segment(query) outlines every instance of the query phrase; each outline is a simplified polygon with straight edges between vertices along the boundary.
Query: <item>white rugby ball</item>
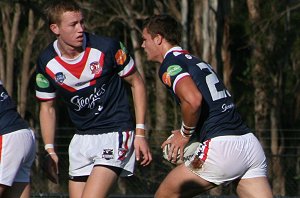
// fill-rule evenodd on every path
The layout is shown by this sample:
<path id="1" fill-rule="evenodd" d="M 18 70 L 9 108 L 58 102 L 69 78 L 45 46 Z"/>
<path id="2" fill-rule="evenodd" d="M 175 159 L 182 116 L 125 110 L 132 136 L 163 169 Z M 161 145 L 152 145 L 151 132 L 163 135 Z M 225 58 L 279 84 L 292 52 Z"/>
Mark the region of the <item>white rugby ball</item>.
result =
<path id="1" fill-rule="evenodd" d="M 177 165 L 181 164 L 192 157 L 193 155 L 200 143 L 195 136 L 192 136 L 189 141 L 186 145 L 184 149 L 183 162 L 180 158 L 179 150 L 178 152 L 176 162 L 170 161 L 168 159 L 168 155 L 170 144 L 167 144 L 163 149 L 163 158 L 168 161 L 172 163 Z M 173 137 L 174 135 L 175 134 L 171 134 L 168 138 L 169 139 Z"/>

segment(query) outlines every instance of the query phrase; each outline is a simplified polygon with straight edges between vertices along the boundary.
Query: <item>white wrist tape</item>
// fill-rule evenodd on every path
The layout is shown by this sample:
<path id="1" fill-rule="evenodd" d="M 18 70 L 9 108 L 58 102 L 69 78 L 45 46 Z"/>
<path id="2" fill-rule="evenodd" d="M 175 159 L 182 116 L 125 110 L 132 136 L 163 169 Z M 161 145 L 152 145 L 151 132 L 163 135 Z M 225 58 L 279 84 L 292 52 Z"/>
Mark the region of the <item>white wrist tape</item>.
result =
<path id="1" fill-rule="evenodd" d="M 145 124 L 136 124 L 136 128 L 143 129 L 145 130 Z"/>
<path id="2" fill-rule="evenodd" d="M 135 137 L 145 138 L 145 135 L 142 135 L 136 134 Z"/>
<path id="3" fill-rule="evenodd" d="M 50 148 L 52 148 L 53 150 L 54 146 L 53 144 L 47 144 L 44 146 L 45 150 L 46 150 Z"/>

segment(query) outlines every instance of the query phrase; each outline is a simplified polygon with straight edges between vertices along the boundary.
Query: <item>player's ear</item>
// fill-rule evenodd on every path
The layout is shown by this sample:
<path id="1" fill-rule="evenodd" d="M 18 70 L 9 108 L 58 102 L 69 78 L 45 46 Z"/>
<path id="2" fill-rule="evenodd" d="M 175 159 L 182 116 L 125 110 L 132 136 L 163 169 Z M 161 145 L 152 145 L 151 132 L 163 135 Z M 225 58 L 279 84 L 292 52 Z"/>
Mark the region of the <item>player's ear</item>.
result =
<path id="1" fill-rule="evenodd" d="M 154 39 L 154 42 L 158 45 L 160 45 L 161 44 L 163 39 L 162 35 L 158 34 L 157 34 Z"/>
<path id="2" fill-rule="evenodd" d="M 59 35 L 59 28 L 57 24 L 50 24 L 50 29 L 55 35 Z"/>

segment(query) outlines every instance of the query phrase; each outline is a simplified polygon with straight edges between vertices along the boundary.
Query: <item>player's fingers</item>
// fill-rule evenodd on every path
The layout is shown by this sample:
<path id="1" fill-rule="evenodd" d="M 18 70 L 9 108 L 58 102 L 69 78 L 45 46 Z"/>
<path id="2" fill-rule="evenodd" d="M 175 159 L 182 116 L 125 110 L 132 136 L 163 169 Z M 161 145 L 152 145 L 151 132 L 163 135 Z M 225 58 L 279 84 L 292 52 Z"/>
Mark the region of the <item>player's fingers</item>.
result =
<path id="1" fill-rule="evenodd" d="M 171 144 L 169 148 L 168 159 L 170 162 L 172 159 L 173 153 L 174 147 L 175 146 Z"/>
<path id="2" fill-rule="evenodd" d="M 59 173 L 58 163 L 54 164 L 57 166 L 55 166 L 56 172 L 58 175 Z"/>
<path id="3" fill-rule="evenodd" d="M 152 155 L 150 151 L 148 151 L 149 161 L 149 163 L 147 165 L 151 163 L 152 161 Z"/>
<path id="4" fill-rule="evenodd" d="M 179 149 L 180 155 L 180 159 L 183 160 L 184 153 L 184 149 L 182 148 Z"/>
<path id="5" fill-rule="evenodd" d="M 142 160 L 141 165 L 145 166 L 149 164 L 151 162 L 152 158 L 151 154 L 148 150 L 144 152 L 142 152 L 143 156 L 143 162 Z"/>
<path id="6" fill-rule="evenodd" d="M 136 158 L 137 161 L 141 160 L 140 159 L 140 155 L 141 157 L 140 153 L 140 149 L 139 148 L 135 148 Z"/>
<path id="7" fill-rule="evenodd" d="M 58 163 L 59 159 L 56 153 L 51 153 L 50 155 L 53 160 L 54 160 L 55 164 L 55 170 L 58 175 L 59 173 Z"/>
<path id="8" fill-rule="evenodd" d="M 170 144 L 171 140 L 169 139 L 168 139 L 162 143 L 161 148 L 163 148 L 168 144 Z"/>
<path id="9" fill-rule="evenodd" d="M 172 146 L 171 144 L 171 148 L 169 154 L 169 160 L 173 162 L 176 162 L 177 161 L 178 151 L 178 147 L 177 146 L 173 144 Z"/>
<path id="10" fill-rule="evenodd" d="M 172 162 L 174 162 L 174 164 L 177 160 L 178 152 L 179 151 L 178 147 L 174 147 L 173 153 L 172 156 Z"/>

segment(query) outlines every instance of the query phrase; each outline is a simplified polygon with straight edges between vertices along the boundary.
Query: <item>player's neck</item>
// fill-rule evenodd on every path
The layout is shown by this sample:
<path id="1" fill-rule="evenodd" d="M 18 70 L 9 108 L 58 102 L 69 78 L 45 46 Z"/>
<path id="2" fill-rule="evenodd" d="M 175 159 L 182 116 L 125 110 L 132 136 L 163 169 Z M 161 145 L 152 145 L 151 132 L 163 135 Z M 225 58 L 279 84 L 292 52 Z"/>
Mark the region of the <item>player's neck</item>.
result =
<path id="1" fill-rule="evenodd" d="M 175 49 L 173 48 L 178 46 L 174 46 L 168 43 L 164 45 L 162 50 L 163 60 L 169 52 L 173 49 Z"/>
<path id="2" fill-rule="evenodd" d="M 83 48 L 81 47 L 74 47 L 67 45 L 64 43 L 62 43 L 58 40 L 57 46 L 60 52 L 62 57 L 70 59 L 74 59 L 74 58 L 78 57 L 83 50 Z"/>

